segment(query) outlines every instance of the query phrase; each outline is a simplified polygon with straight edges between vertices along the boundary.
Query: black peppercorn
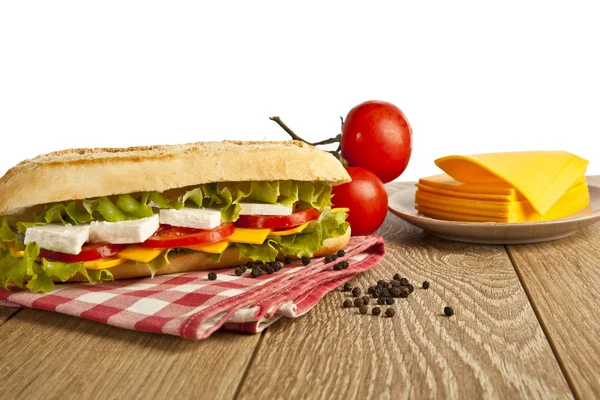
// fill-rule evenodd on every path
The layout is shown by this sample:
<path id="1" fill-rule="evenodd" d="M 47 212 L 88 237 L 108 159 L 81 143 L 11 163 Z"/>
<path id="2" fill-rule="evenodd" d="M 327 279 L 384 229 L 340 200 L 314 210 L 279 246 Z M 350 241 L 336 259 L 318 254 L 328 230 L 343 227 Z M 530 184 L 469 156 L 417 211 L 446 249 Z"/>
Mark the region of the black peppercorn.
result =
<path id="1" fill-rule="evenodd" d="M 350 282 L 346 282 L 343 287 L 344 292 L 345 291 L 348 291 L 352 290 L 352 284 L 351 286 Z"/>
<path id="2" fill-rule="evenodd" d="M 326 255 L 324 259 L 324 263 L 327 263 L 325 264 L 332 262 L 333 260 L 330 254 L 329 254 L 327 255 Z"/>
<path id="3" fill-rule="evenodd" d="M 401 277 L 399 273 L 395 273 L 393 276 L 393 280 L 400 281 Z"/>
<path id="4" fill-rule="evenodd" d="M 401 287 L 400 288 L 400 296 L 398 296 L 402 298 L 406 298 L 408 297 L 410 293 L 407 287 L 403 286 Z"/>
<path id="5" fill-rule="evenodd" d="M 386 287 L 385 286 L 388 282 L 384 280 L 378 280 L 377 282 L 377 286 L 378 285 L 382 287 Z"/>
<path id="6" fill-rule="evenodd" d="M 244 271 L 242 267 L 236 267 L 234 271 L 235 275 L 239 276 L 243 275 Z"/>
<path id="7" fill-rule="evenodd" d="M 391 294 L 389 289 L 387 288 L 383 288 L 381 291 L 382 298 L 383 297 L 390 297 Z"/>
<path id="8" fill-rule="evenodd" d="M 390 295 L 393 297 L 400 297 L 400 295 L 401 291 L 399 287 L 393 287 L 388 291 L 390 291 Z"/>
<path id="9" fill-rule="evenodd" d="M 392 287 L 400 287 L 401 285 L 402 284 L 398 281 L 400 280 L 392 280 L 390 283 Z"/>
<path id="10" fill-rule="evenodd" d="M 343 257 L 345 255 L 345 251 L 343 250 L 338 250 L 337 255 L 339 257 Z"/>
<path id="11" fill-rule="evenodd" d="M 425 289 L 429 289 L 430 285 L 431 284 L 427 281 L 424 281 L 422 284 L 422 288 Z"/>
<path id="12" fill-rule="evenodd" d="M 211 280 L 216 280 L 217 278 L 217 274 L 215 272 L 212 272 L 208 273 L 208 279 Z"/>
<path id="13" fill-rule="evenodd" d="M 380 307 L 373 307 L 371 311 L 373 315 L 377 316 L 380 315 L 381 311 Z"/>
<path id="14" fill-rule="evenodd" d="M 369 294 L 373 294 L 375 289 L 375 286 L 370 286 L 367 291 Z"/>
<path id="15" fill-rule="evenodd" d="M 341 271 L 342 269 L 342 267 L 340 263 L 336 263 L 333 267 L 333 270 L 336 271 Z"/>
<path id="16" fill-rule="evenodd" d="M 306 256 L 303 256 L 301 259 L 303 265 L 306 266 L 310 264 L 310 257 Z"/>
<path id="17" fill-rule="evenodd" d="M 379 297 L 377 301 L 378 304 L 381 305 L 385 305 L 386 303 L 386 298 L 384 297 Z"/>
<path id="18" fill-rule="evenodd" d="M 395 315 L 395 310 L 392 308 L 388 308 L 387 310 L 386 308 L 385 314 L 386 316 L 391 318 L 392 317 Z"/>
<path id="19" fill-rule="evenodd" d="M 369 296 L 363 296 L 362 298 L 365 305 L 367 305 L 370 303 L 370 299 Z"/>
<path id="20" fill-rule="evenodd" d="M 444 308 L 444 314 L 449 317 L 453 315 L 454 315 L 454 311 L 452 307 L 448 306 L 447 306 L 445 307 Z"/>
<path id="21" fill-rule="evenodd" d="M 271 265 L 267 265 L 265 268 L 265 272 L 269 274 L 273 274 L 275 271 L 273 266 Z"/>
<path id="22" fill-rule="evenodd" d="M 251 272 L 251 277 L 253 278 L 255 278 L 259 277 L 263 275 L 263 271 L 259 268 L 253 268 Z"/>
<path id="23" fill-rule="evenodd" d="M 293 260 L 289 257 L 285 257 L 284 260 L 284 264 L 286 264 L 286 265 L 291 263 L 292 261 Z"/>
<path id="24" fill-rule="evenodd" d="M 274 267 L 275 271 L 278 271 L 282 269 L 283 268 L 283 264 L 279 261 L 278 261 L 274 263 Z"/>
<path id="25" fill-rule="evenodd" d="M 410 283 L 409 282 L 407 278 L 401 278 L 400 281 L 401 285 L 406 286 Z"/>
<path id="26" fill-rule="evenodd" d="M 414 286 L 411 284 L 410 284 L 406 285 L 406 286 L 410 293 L 412 293 L 414 290 Z"/>
<path id="27" fill-rule="evenodd" d="M 391 297 L 387 297 L 389 298 L 386 298 L 386 304 L 389 305 L 393 304 L 395 303 L 395 299 Z"/>
<path id="28" fill-rule="evenodd" d="M 362 293 L 361 289 L 357 287 L 356 287 L 352 289 L 352 295 L 355 297 L 357 297 L 361 295 Z"/>
<path id="29" fill-rule="evenodd" d="M 373 297 L 378 298 L 382 296 L 381 289 L 377 288 L 375 290 L 374 288 L 373 294 L 372 292 Z"/>
<path id="30" fill-rule="evenodd" d="M 347 308 L 352 307 L 352 303 L 353 304 L 351 300 L 350 299 L 346 299 L 343 303 L 343 307 Z"/>
<path id="31" fill-rule="evenodd" d="M 354 306 L 360 307 L 360 306 L 364 305 L 364 301 L 361 297 L 357 297 L 356 299 L 355 297 L 353 304 L 354 302 Z"/>
<path id="32" fill-rule="evenodd" d="M 250 261 L 249 261 L 244 265 L 248 268 L 252 268 L 254 266 L 254 262 L 252 260 Z"/>
<path id="33" fill-rule="evenodd" d="M 359 312 L 362 314 L 366 314 L 368 312 L 368 308 L 364 305 L 363 305 L 359 307 Z"/>

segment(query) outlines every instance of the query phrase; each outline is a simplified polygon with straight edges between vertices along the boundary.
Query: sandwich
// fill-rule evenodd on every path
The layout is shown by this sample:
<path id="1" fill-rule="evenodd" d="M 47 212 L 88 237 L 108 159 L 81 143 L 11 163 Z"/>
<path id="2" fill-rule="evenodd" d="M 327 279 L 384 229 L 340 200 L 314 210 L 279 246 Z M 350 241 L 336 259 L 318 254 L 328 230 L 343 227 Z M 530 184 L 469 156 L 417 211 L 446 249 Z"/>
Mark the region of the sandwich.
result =
<path id="1" fill-rule="evenodd" d="M 230 267 L 252 263 L 270 263 L 323 256 L 337 252 L 347 246 L 351 231 L 347 221 L 347 209 L 332 208 L 332 186 L 351 181 L 349 176 L 334 155 L 298 141 L 276 142 L 247 142 L 225 141 L 126 148 L 71 149 L 45 154 L 17 164 L 0 179 L 0 283 L 5 289 L 12 283 L 35 292 L 49 292 L 57 282 L 97 282 Z"/>

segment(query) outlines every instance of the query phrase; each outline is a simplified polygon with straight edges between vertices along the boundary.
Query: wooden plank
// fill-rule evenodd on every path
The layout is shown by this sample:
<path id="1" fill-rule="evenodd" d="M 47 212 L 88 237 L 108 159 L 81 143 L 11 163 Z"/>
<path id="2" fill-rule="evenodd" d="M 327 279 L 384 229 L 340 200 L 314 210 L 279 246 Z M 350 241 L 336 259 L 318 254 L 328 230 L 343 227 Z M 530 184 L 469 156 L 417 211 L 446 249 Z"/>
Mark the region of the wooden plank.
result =
<path id="1" fill-rule="evenodd" d="M 600 392 L 600 319 L 597 314 L 600 307 L 600 224 L 596 224 L 562 240 L 529 245 L 507 246 L 523 285 L 549 339 L 573 390 L 579 398 L 596 398 Z M 600 185 L 600 177 L 592 177 L 587 180 L 594 185 Z"/>
<path id="2" fill-rule="evenodd" d="M 10 319 L 12 316 L 21 310 L 20 308 L 6 307 L 0 306 L 0 326 Z"/>
<path id="3" fill-rule="evenodd" d="M 0 358 L 0 370 L 2 374 L 0 381 L 0 392 L 3 398 L 118 399 L 177 398 L 211 399 L 218 398 L 232 398 L 260 339 L 260 335 L 249 335 L 230 333 L 218 333 L 203 341 L 192 341 L 172 336 L 135 332 L 65 315 L 36 310 L 22 310 L 0 328 L 1 345 Z"/>
<path id="4" fill-rule="evenodd" d="M 571 393 L 517 277 L 503 246 L 472 245 L 442 240 L 424 234 L 390 214 L 380 232 L 386 240 L 388 253 L 381 265 L 354 279 L 353 283 L 363 288 L 380 279 L 389 279 L 397 271 L 414 282 L 431 281 L 430 290 L 417 289 L 408 299 L 398 299 L 396 317 L 390 318 L 361 315 L 354 309 L 343 309 L 341 305 L 347 294 L 339 291 L 330 293 L 308 314 L 296 321 L 284 321 L 273 326 L 267 331 L 240 390 L 240 398 L 272 398 L 284 394 L 288 397 L 318 399 L 343 398 L 571 398 Z M 442 315 L 444 305 L 453 305 L 456 314 L 449 318 Z M 396 183 L 388 189 L 399 188 Z"/>

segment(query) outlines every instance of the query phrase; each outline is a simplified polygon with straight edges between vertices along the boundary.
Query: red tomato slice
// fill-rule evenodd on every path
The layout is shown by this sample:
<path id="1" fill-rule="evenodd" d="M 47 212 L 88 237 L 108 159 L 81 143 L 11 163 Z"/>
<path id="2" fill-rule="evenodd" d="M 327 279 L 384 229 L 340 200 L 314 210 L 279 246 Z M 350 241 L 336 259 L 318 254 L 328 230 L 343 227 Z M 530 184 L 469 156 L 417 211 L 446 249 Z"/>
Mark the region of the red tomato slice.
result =
<path id="1" fill-rule="evenodd" d="M 91 261 L 114 256 L 115 254 L 124 249 L 127 245 L 119 244 L 89 244 L 83 246 L 81 252 L 76 255 L 42 249 L 40 249 L 39 256 L 50 261 L 56 261 L 68 263 Z"/>
<path id="2" fill-rule="evenodd" d="M 260 229 L 264 228 L 276 230 L 288 229 L 296 227 L 310 221 L 318 219 L 320 215 L 319 210 L 312 208 L 297 212 L 296 212 L 288 216 L 274 216 L 252 215 L 241 215 L 235 223 L 235 227 L 246 228 L 256 228 Z"/>
<path id="3" fill-rule="evenodd" d="M 223 223 L 214 229 L 206 230 L 182 227 L 178 227 L 167 225 L 161 225 L 157 232 L 143 243 L 138 244 L 139 246 L 153 248 L 170 248 L 187 246 L 192 245 L 213 243 L 221 241 L 232 235 L 234 231 L 234 224 L 230 223 Z"/>

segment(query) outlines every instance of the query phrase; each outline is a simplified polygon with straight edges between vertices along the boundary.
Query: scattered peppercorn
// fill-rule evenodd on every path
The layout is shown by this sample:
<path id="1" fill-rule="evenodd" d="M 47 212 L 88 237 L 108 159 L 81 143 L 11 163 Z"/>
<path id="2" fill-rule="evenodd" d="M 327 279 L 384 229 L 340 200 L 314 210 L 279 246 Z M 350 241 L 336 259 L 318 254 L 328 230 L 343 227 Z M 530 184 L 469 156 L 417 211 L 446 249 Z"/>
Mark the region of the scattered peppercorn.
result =
<path id="1" fill-rule="evenodd" d="M 399 280 L 392 280 L 390 283 L 392 287 L 398 287 L 402 286 Z"/>
<path id="2" fill-rule="evenodd" d="M 352 295 L 355 297 L 359 297 L 362 293 L 361 289 L 357 287 L 356 287 L 352 289 Z"/>
<path id="3" fill-rule="evenodd" d="M 367 292 L 370 294 L 373 294 L 375 289 L 375 286 L 371 286 L 369 287 Z"/>
<path id="4" fill-rule="evenodd" d="M 369 296 L 363 296 L 362 298 L 365 305 L 367 305 L 370 303 L 370 299 Z"/>
<path id="5" fill-rule="evenodd" d="M 239 276 L 243 275 L 244 271 L 242 267 L 237 267 L 236 269 L 235 267 L 234 273 L 235 271 L 235 275 Z"/>
<path id="6" fill-rule="evenodd" d="M 453 315 L 454 315 L 454 311 L 452 307 L 448 306 L 447 306 L 445 307 L 444 308 L 444 314 L 449 317 Z"/>
<path id="7" fill-rule="evenodd" d="M 394 316 L 395 314 L 395 310 L 392 308 L 388 308 L 387 310 L 386 308 L 385 315 L 390 318 Z"/>
<path id="8" fill-rule="evenodd" d="M 245 265 L 240 265 L 239 268 L 241 268 L 241 269 L 244 274 L 247 270 L 249 268 Z"/>
<path id="9" fill-rule="evenodd" d="M 343 257 L 345 255 L 345 251 L 343 250 L 338 250 L 337 255 L 339 257 Z"/>
<path id="10" fill-rule="evenodd" d="M 269 274 L 273 274 L 275 271 L 273 266 L 271 265 L 267 265 L 265 268 L 265 272 Z"/>
<path id="11" fill-rule="evenodd" d="M 356 297 L 354 300 L 354 306 L 360 307 L 360 306 L 364 305 L 364 300 L 360 297 Z"/>
<path id="12" fill-rule="evenodd" d="M 253 278 L 255 278 L 259 277 L 263 275 L 263 271 L 259 268 L 253 268 L 251 272 L 251 277 Z"/>
<path id="13" fill-rule="evenodd" d="M 265 263 L 261 260 L 257 260 L 255 261 L 254 262 L 254 267 L 262 267 L 264 264 Z"/>
<path id="14" fill-rule="evenodd" d="M 286 265 L 291 263 L 292 261 L 293 260 L 289 257 L 285 257 L 284 260 L 284 264 L 286 264 Z"/>
<path id="15" fill-rule="evenodd" d="M 398 281 L 402 280 L 401 279 L 401 277 L 399 273 L 395 273 L 393 276 L 393 280 Z"/>
<path id="16" fill-rule="evenodd" d="M 407 278 L 401 278 L 400 281 L 401 285 L 406 286 L 410 283 L 409 282 Z"/>
<path id="17" fill-rule="evenodd" d="M 340 271 L 342 270 L 342 266 L 341 263 L 337 263 L 333 266 L 333 270 L 336 271 Z"/>
<path id="18" fill-rule="evenodd" d="M 381 305 L 385 305 L 386 303 L 385 297 L 379 297 L 377 301 L 377 304 Z"/>
<path id="19" fill-rule="evenodd" d="M 426 290 L 429 289 L 430 285 L 430 282 L 426 281 L 425 280 L 422 284 L 422 288 Z"/>
<path id="20" fill-rule="evenodd" d="M 408 297 L 410 293 L 407 287 L 403 286 L 401 287 L 400 288 L 400 296 L 398 296 L 402 298 L 406 298 Z"/>
<path id="21" fill-rule="evenodd" d="M 395 299 L 391 297 L 389 297 L 385 299 L 386 304 L 389 305 L 393 304 L 395 303 Z"/>
<path id="22" fill-rule="evenodd" d="M 352 284 L 351 286 L 350 282 L 346 282 L 343 287 L 344 292 L 345 291 L 348 291 L 352 290 Z"/>
<path id="23" fill-rule="evenodd" d="M 333 260 L 331 256 L 331 254 L 329 254 L 325 256 L 324 261 L 327 265 L 327 263 L 331 263 Z"/>
<path id="24" fill-rule="evenodd" d="M 217 274 L 215 272 L 212 272 L 208 273 L 208 279 L 211 280 L 216 280 L 217 278 Z"/>
<path id="25" fill-rule="evenodd" d="M 392 297 L 400 297 L 400 295 L 401 291 L 399 287 L 394 287 L 389 290 Z"/>
<path id="26" fill-rule="evenodd" d="M 359 307 L 359 312 L 362 314 L 366 314 L 368 312 L 368 308 L 364 305 L 363 305 Z"/>
<path id="27" fill-rule="evenodd" d="M 414 290 L 414 286 L 411 284 L 410 284 L 406 285 L 406 286 L 410 293 L 412 293 Z"/>
<path id="28" fill-rule="evenodd" d="M 389 289 L 387 288 L 383 288 L 381 291 L 382 298 L 383 297 L 390 297 L 391 294 Z"/>
<path id="29" fill-rule="evenodd" d="M 348 299 L 346 299 L 343 303 L 343 307 L 347 308 L 352 307 L 352 300 Z"/>
<path id="30" fill-rule="evenodd" d="M 371 311 L 373 315 L 377 316 L 380 315 L 381 311 L 380 307 L 373 307 Z"/>
<path id="31" fill-rule="evenodd" d="M 275 271 L 279 271 L 283 268 L 283 264 L 279 261 L 278 261 L 274 263 L 274 267 Z"/>
<path id="32" fill-rule="evenodd" d="M 301 259 L 303 265 L 306 266 L 310 264 L 310 257 L 306 256 L 303 256 Z"/>
<path id="33" fill-rule="evenodd" d="M 384 287 L 387 283 L 387 281 L 383 280 L 378 280 L 377 283 L 377 285 L 382 286 Z"/>
<path id="34" fill-rule="evenodd" d="M 375 297 L 378 298 L 382 296 L 381 290 L 380 288 L 376 288 L 372 294 L 374 298 Z"/>
<path id="35" fill-rule="evenodd" d="M 248 268 L 252 268 L 254 266 L 254 262 L 252 260 L 250 261 L 249 261 L 244 265 Z"/>

